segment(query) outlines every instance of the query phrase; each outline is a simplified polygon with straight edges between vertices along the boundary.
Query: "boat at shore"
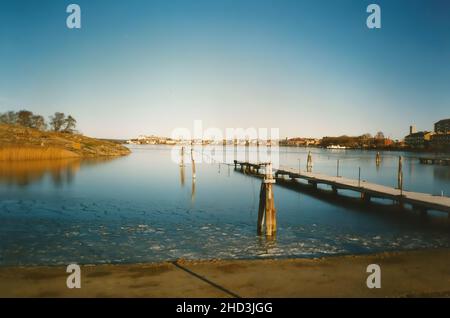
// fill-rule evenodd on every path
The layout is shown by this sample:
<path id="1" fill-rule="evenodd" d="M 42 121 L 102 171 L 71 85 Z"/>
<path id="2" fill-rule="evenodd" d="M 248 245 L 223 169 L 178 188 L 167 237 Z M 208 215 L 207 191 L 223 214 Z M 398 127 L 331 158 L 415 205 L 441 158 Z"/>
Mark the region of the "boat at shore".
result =
<path id="1" fill-rule="evenodd" d="M 330 149 L 347 149 L 347 148 L 346 146 L 334 145 L 330 145 L 325 148 Z"/>

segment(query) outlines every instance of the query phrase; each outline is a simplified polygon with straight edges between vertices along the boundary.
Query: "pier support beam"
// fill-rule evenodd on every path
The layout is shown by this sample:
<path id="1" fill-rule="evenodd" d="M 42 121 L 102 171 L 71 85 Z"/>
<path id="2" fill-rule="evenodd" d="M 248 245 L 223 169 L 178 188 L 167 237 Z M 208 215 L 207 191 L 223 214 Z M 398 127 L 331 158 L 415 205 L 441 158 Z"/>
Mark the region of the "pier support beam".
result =
<path id="1" fill-rule="evenodd" d="M 413 209 L 417 211 L 418 211 L 419 215 L 423 217 L 426 217 L 428 213 L 427 210 L 427 208 L 422 206 L 413 206 Z"/>
<path id="2" fill-rule="evenodd" d="M 332 186 L 332 190 L 333 194 L 337 195 L 338 194 L 338 190 L 336 186 Z"/>
<path id="3" fill-rule="evenodd" d="M 317 182 L 316 182 L 309 180 L 308 183 L 315 189 L 317 189 Z"/>
<path id="4" fill-rule="evenodd" d="M 370 202 L 371 198 L 371 197 L 368 193 L 364 192 L 361 192 L 361 199 L 366 202 Z"/>

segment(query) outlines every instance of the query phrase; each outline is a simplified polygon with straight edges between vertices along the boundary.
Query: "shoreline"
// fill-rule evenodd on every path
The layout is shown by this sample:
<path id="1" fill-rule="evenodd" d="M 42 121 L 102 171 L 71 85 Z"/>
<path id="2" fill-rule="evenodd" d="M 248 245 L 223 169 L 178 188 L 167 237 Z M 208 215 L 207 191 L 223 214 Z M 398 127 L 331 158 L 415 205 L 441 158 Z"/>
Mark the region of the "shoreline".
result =
<path id="1" fill-rule="evenodd" d="M 0 297 L 187 297 L 231 297 L 235 295 L 246 298 L 261 297 L 431 297 L 450 297 L 450 249 L 429 249 L 423 250 L 391 252 L 357 255 L 344 255 L 310 259 L 300 258 L 244 260 L 180 260 L 173 262 L 122 264 L 80 265 L 82 289 L 67 289 L 66 284 L 67 275 L 65 266 L 30 266 L 0 267 Z M 369 264 L 378 264 L 381 268 L 381 289 L 369 289 L 366 285 L 367 276 L 366 269 Z"/>

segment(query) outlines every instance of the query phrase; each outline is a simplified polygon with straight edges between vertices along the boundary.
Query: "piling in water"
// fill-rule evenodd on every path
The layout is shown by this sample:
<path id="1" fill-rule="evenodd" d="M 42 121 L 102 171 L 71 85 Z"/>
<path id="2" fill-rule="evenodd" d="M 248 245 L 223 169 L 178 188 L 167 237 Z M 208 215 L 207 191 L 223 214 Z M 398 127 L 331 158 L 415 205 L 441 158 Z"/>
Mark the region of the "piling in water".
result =
<path id="1" fill-rule="evenodd" d="M 196 176 L 196 171 L 194 158 L 193 153 L 193 149 L 191 149 L 191 154 L 192 170 L 192 179 L 195 180 Z"/>
<path id="2" fill-rule="evenodd" d="M 307 163 L 307 172 L 312 172 L 312 169 L 313 165 L 312 160 L 311 151 L 308 152 Z"/>
<path id="3" fill-rule="evenodd" d="M 272 167 L 271 163 L 266 165 L 266 174 L 262 182 L 260 190 L 260 199 L 258 213 L 257 230 L 257 234 L 260 235 L 263 233 L 264 224 L 265 222 L 265 232 L 266 236 L 271 237 L 275 236 L 276 232 L 276 210 L 274 204 L 273 183 L 275 183 L 275 180 L 272 175 Z"/>

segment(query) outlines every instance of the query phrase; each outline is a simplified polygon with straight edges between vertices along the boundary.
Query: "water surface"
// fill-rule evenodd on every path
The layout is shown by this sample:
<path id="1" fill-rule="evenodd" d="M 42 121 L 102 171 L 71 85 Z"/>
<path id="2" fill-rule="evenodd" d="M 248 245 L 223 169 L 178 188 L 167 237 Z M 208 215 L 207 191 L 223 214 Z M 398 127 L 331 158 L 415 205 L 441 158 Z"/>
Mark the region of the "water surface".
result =
<path id="1" fill-rule="evenodd" d="M 52 265 L 76 262 L 82 264 L 152 262 L 182 258 L 193 259 L 231 259 L 277 257 L 309 257 L 450 246 L 450 235 L 447 216 L 438 214 L 430 219 L 425 219 L 414 213 L 404 212 L 379 205 L 368 206 L 292 190 L 276 185 L 274 191 L 277 211 L 278 231 L 275 241 L 256 236 L 256 225 L 260 180 L 234 171 L 232 166 L 214 163 L 197 164 L 194 184 L 189 163 L 183 168 L 171 160 L 171 146 L 135 146 L 130 156 L 112 160 L 31 162 L 0 163 L 0 265 Z M 448 196 L 450 192 L 450 167 L 422 165 L 417 161 L 417 155 L 389 152 L 383 153 L 380 166 L 375 165 L 375 153 L 370 151 L 338 151 L 297 148 L 279 148 L 279 165 L 305 169 L 307 151 L 312 150 L 315 171 L 336 175 L 338 158 L 340 162 L 339 175 L 357 179 L 360 166 L 362 179 L 390 186 L 396 186 L 398 155 L 404 155 L 404 189 Z M 198 146 L 197 154 L 203 150 Z"/>

